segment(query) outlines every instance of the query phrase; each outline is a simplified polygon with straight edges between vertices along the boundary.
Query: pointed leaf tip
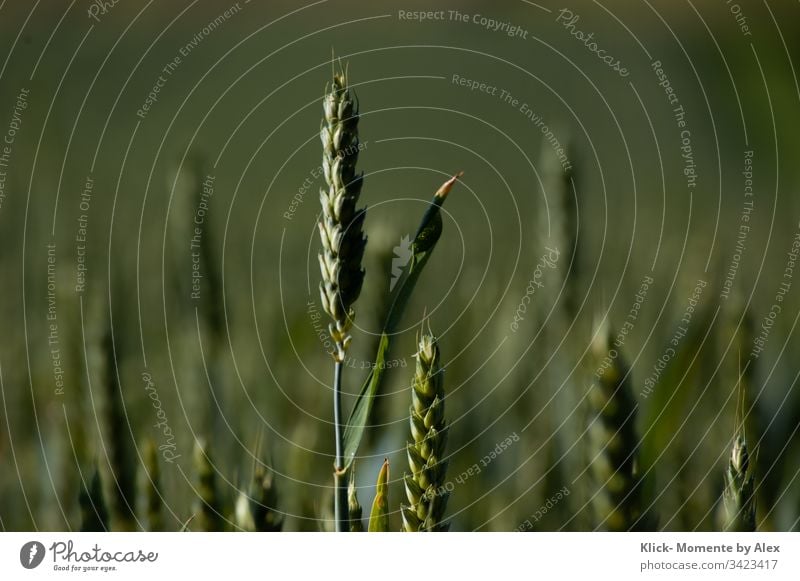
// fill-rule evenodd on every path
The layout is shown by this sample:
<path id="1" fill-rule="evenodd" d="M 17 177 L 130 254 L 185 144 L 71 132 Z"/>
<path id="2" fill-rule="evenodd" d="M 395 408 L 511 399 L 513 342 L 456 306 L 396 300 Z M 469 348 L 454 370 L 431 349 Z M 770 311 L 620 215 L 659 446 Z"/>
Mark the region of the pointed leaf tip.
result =
<path id="1" fill-rule="evenodd" d="M 369 520 L 369 524 L 368 528 L 369 532 L 389 532 L 388 505 L 388 494 L 389 464 L 388 459 L 385 459 L 379 473 L 376 485 L 376 492 Z"/>
<path id="2" fill-rule="evenodd" d="M 435 194 L 435 197 L 443 199 L 446 198 L 450 191 L 458 180 L 463 176 L 464 171 L 459 171 L 459 172 L 442 185 L 439 189 Z"/>

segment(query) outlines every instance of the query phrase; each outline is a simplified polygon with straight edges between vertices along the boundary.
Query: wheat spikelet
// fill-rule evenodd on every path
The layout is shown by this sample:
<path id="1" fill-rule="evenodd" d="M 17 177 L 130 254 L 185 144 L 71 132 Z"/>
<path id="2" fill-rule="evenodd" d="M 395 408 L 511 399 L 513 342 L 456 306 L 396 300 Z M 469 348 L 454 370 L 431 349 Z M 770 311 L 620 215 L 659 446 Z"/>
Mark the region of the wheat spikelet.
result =
<path id="1" fill-rule="evenodd" d="M 725 473 L 725 485 L 723 493 L 723 531 L 751 532 L 756 530 L 756 510 L 754 494 L 754 480 L 750 465 L 750 458 L 745 437 L 741 431 L 735 437 L 727 469 Z"/>
<path id="2" fill-rule="evenodd" d="M 350 532 L 363 532 L 364 530 L 362 519 L 363 510 L 358 500 L 355 479 L 355 471 L 353 468 L 350 473 L 351 475 L 348 487 L 348 507 L 350 522 Z"/>
<path id="3" fill-rule="evenodd" d="M 752 532 L 756 530 L 756 499 L 754 495 L 754 483 L 753 468 L 745 434 L 745 430 L 747 410 L 747 385 L 744 381 L 746 374 L 746 369 L 742 370 L 740 365 L 739 378 L 737 382 L 737 406 L 735 414 L 736 424 L 734 439 L 728 464 L 724 477 L 724 485 L 721 510 L 719 514 L 722 530 L 737 532 Z"/>
<path id="4" fill-rule="evenodd" d="M 241 490 L 237 497 L 234 515 L 235 522 L 238 528 L 245 531 L 258 532 L 280 532 L 283 525 L 282 515 L 277 511 L 278 499 L 277 489 L 272 471 L 267 468 L 256 460 L 253 466 L 249 490 Z"/>
<path id="5" fill-rule="evenodd" d="M 597 332 L 593 346 L 593 353 L 598 362 L 604 362 L 598 367 L 599 373 L 588 395 L 592 416 L 590 431 L 593 458 L 591 468 L 594 479 L 599 488 L 591 499 L 598 528 L 616 531 L 641 530 L 647 527 L 641 508 L 641 489 L 636 467 L 639 442 L 635 428 L 637 406 L 632 392 L 629 370 L 619 351 L 614 348 L 612 330 L 605 324 Z M 616 353 L 616 357 L 611 357 L 610 353 Z"/>
<path id="6" fill-rule="evenodd" d="M 319 223 L 322 251 L 319 256 L 322 278 L 320 292 L 323 309 L 333 320 L 328 329 L 336 345 L 334 357 L 337 362 L 343 362 L 350 339 L 349 333 L 354 315 L 352 306 L 360 294 L 364 276 L 361 264 L 366 242 L 362 229 L 366 209 L 356 209 L 363 182 L 361 174 L 355 174 L 359 150 L 358 125 L 358 106 L 348 86 L 346 73 L 341 71 L 335 74 L 323 101 L 324 117 L 320 134 L 323 147 L 323 157 L 322 164 L 327 188 L 319 190 L 323 216 Z"/>
<path id="7" fill-rule="evenodd" d="M 410 408 L 410 423 L 412 442 L 407 445 L 407 452 L 411 473 L 404 476 L 406 494 L 409 504 L 401 507 L 404 531 L 442 531 L 449 527 L 442 522 L 449 494 L 444 488 L 447 462 L 443 460 L 447 436 L 447 428 L 444 418 L 444 376 L 440 361 L 440 353 L 437 340 L 432 334 L 428 333 L 419 337 L 415 374 L 412 385 L 412 404 Z"/>

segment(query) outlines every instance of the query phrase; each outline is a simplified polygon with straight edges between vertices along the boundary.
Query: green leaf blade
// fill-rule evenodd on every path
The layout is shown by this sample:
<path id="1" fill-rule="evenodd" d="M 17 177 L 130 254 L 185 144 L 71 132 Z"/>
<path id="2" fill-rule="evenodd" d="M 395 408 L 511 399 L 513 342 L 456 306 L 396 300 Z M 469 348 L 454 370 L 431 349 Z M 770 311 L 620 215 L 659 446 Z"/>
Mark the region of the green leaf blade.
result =
<path id="1" fill-rule="evenodd" d="M 366 427 L 375 397 L 379 390 L 384 377 L 391 339 L 401 320 L 414 289 L 421 274 L 442 234 L 443 226 L 440 211 L 442 205 L 448 194 L 463 173 L 459 173 L 440 187 L 423 217 L 412 244 L 412 258 L 404 269 L 390 297 L 390 307 L 379 343 L 373 367 L 362 386 L 344 431 L 345 468 L 349 467 L 355 457 Z"/>

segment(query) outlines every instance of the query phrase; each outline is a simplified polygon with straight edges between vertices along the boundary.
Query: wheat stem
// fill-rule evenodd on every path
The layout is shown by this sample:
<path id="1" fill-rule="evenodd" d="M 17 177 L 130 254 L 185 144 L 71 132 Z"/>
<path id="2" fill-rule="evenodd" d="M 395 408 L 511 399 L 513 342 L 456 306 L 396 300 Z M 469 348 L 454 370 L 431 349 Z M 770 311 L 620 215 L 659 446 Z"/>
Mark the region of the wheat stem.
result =
<path id="1" fill-rule="evenodd" d="M 195 500 L 195 507 L 194 516 L 201 531 L 208 532 L 223 531 L 223 524 L 221 504 L 217 491 L 215 469 L 212 463 L 207 445 L 204 440 L 196 440 L 194 450 L 193 457 L 197 478 L 197 496 Z"/>
<path id="2" fill-rule="evenodd" d="M 348 503 L 347 478 L 344 462 L 343 450 L 344 446 L 343 438 L 344 426 L 342 420 L 341 387 L 341 380 L 343 364 L 341 361 L 336 361 L 334 379 L 334 418 L 335 440 L 335 463 L 334 467 L 335 495 L 335 519 L 337 532 L 348 531 L 350 527 Z"/>
<path id="3" fill-rule="evenodd" d="M 81 487 L 79 495 L 79 504 L 81 517 L 80 528 L 80 532 L 105 532 L 110 530 L 108 520 L 108 512 L 105 504 L 99 470 L 95 467 L 88 483 L 84 482 Z"/>
<path id="4" fill-rule="evenodd" d="M 105 496 L 108 500 L 109 514 L 113 530 L 126 531 L 136 530 L 137 526 L 135 513 L 136 465 L 132 457 L 128 428 L 130 419 L 125 411 L 123 396 L 118 374 L 119 370 L 112 332 L 109 327 L 102 339 L 103 365 L 104 375 L 102 379 L 104 391 L 101 401 L 103 422 L 101 435 L 102 439 L 101 444 L 105 450 L 108 460 L 108 476 L 105 482 L 106 487 Z"/>
<path id="5" fill-rule="evenodd" d="M 350 469 L 350 479 L 348 487 L 348 507 L 350 522 L 350 532 L 363 532 L 364 530 L 362 519 L 363 511 L 358 499 L 355 478 L 355 473 L 354 469 Z"/>
<path id="6" fill-rule="evenodd" d="M 163 502 L 160 487 L 160 469 L 158 461 L 158 450 L 153 440 L 148 438 L 143 445 L 143 461 L 139 475 L 139 504 L 142 520 L 145 524 L 145 531 L 154 532 L 163 530 L 162 506 Z"/>
<path id="7" fill-rule="evenodd" d="M 358 106 L 349 88 L 345 71 L 341 70 L 334 75 L 323 101 L 324 116 L 320 134 L 323 147 L 322 165 L 327 188 L 320 190 L 322 217 L 319 223 L 322 251 L 319 255 L 321 275 L 320 293 L 323 310 L 330 316 L 329 333 L 335 344 L 333 356 L 335 363 L 333 392 L 334 400 L 335 460 L 334 465 L 336 531 L 341 532 L 349 530 L 349 518 L 347 504 L 347 481 L 345 471 L 341 396 L 342 386 L 342 367 L 351 338 L 349 333 L 354 316 L 353 304 L 360 294 L 365 274 L 361 264 L 366 242 L 362 229 L 366 209 L 356 209 L 363 181 L 363 174 L 355 174 L 359 150 L 358 125 Z"/>

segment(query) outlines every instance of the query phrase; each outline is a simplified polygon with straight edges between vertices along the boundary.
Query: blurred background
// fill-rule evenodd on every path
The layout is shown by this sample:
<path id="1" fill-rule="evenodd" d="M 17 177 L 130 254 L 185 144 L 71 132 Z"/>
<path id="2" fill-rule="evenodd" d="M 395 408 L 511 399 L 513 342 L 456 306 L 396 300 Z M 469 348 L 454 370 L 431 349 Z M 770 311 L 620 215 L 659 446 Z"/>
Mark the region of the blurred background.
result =
<path id="1" fill-rule="evenodd" d="M 113 529 L 196 529 L 198 498 L 213 498 L 218 520 L 209 527 L 237 530 L 236 500 L 249 494 L 253 470 L 269 475 L 268 507 L 285 530 L 329 530 L 332 510 L 332 369 L 318 287 L 321 98 L 332 73 L 332 54 L 346 65 L 360 104 L 362 204 L 368 206 L 366 276 L 344 381 L 348 411 L 369 369 L 385 309 L 392 268 L 438 185 L 459 170 L 466 172 L 444 206 L 444 234 L 414 294 L 391 354 L 392 365 L 355 464 L 359 499 L 368 512 L 382 459 L 391 462 L 391 507 L 401 503 L 416 328 L 427 312 L 446 366 L 451 530 L 592 530 L 589 427 L 595 419 L 586 397 L 600 363 L 590 349 L 601 321 L 623 336 L 617 352 L 630 366 L 644 501 L 663 530 L 713 530 L 739 407 L 754 463 L 759 529 L 796 531 L 800 517 L 798 339 L 800 284 L 793 281 L 800 229 L 797 116 L 800 96 L 795 66 L 800 48 L 798 5 L 787 2 L 612 1 L 534 2 L 287 2 L 6 2 L 0 4 L 0 307 L 4 331 L 0 336 L 0 524 L 3 530 L 78 530 L 103 489 Z M 160 517 L 147 512 L 156 468 Z M 197 439 L 208 454 L 194 459 Z"/>

